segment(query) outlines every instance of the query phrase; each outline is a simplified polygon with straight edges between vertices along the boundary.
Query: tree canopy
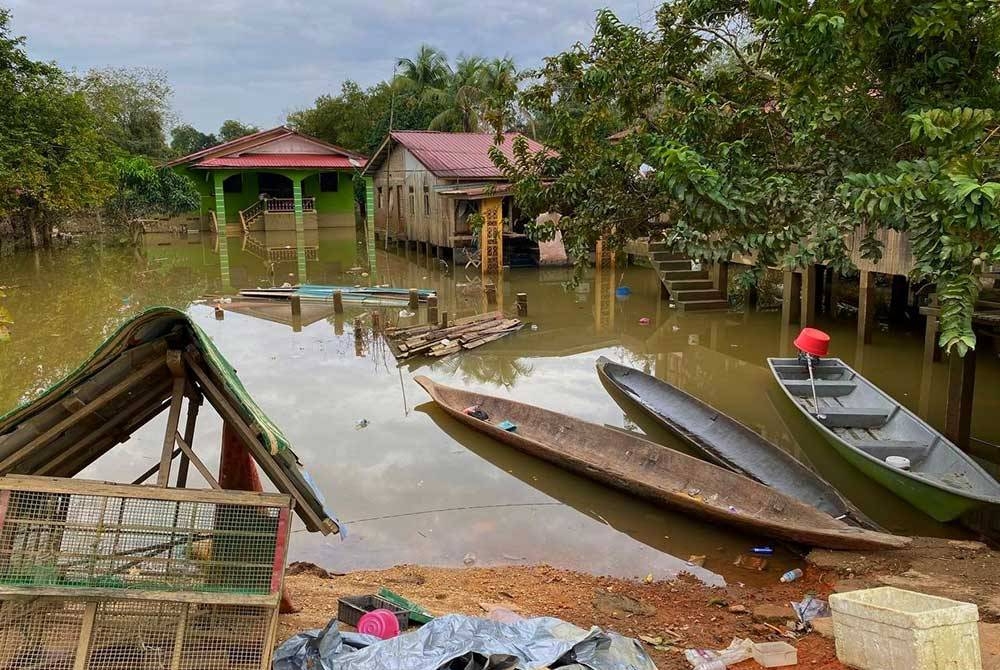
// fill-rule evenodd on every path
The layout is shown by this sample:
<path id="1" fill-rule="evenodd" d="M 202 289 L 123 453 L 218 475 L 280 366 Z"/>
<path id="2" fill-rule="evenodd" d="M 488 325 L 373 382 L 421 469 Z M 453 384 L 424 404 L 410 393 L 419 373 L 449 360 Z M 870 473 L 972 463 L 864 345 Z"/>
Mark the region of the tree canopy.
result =
<path id="1" fill-rule="evenodd" d="M 914 278 L 935 282 L 942 305 L 941 345 L 963 352 L 976 344 L 970 321 L 984 261 L 1000 262 L 1000 6 L 990 0 L 684 0 L 661 5 L 651 31 L 625 24 L 607 10 L 598 13 L 593 40 L 546 60 L 519 101 L 542 127 L 552 154 L 530 155 L 522 141 L 512 162 L 494 151 L 494 159 L 514 182 L 516 197 L 529 214 L 558 210 L 565 242 L 580 259 L 599 237 L 619 244 L 654 231 L 662 214 L 677 250 L 705 260 L 727 259 L 733 254 L 755 254 L 758 269 L 775 265 L 795 268 L 822 261 L 843 269 L 849 265 L 844 235 L 862 230 L 864 257 L 877 259 L 882 251 L 875 232 L 890 229 L 909 233 L 916 259 Z M 534 231 L 540 238 L 553 234 L 551 222 Z"/>
<path id="2" fill-rule="evenodd" d="M 245 124 L 237 120 L 230 119 L 225 121 L 221 124 L 218 135 L 221 142 L 228 142 L 261 131 L 258 127 L 251 125 Z"/>

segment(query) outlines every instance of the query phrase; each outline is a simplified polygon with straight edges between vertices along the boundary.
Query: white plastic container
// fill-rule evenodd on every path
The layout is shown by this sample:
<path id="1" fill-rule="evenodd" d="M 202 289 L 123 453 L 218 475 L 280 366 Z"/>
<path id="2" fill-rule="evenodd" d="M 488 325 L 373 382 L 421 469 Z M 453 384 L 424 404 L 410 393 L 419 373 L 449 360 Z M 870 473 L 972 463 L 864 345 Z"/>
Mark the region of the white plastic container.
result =
<path id="1" fill-rule="evenodd" d="M 837 656 L 842 663 L 861 670 L 982 670 L 978 631 L 978 609 L 976 605 L 889 587 L 881 587 L 831 595 L 829 601 L 832 610 Z"/>
<path id="2" fill-rule="evenodd" d="M 773 668 L 791 666 L 797 665 L 797 649 L 791 645 L 785 642 L 777 641 L 779 642 L 772 642 L 754 643 L 752 647 L 752 655 L 755 661 L 765 668 Z"/>

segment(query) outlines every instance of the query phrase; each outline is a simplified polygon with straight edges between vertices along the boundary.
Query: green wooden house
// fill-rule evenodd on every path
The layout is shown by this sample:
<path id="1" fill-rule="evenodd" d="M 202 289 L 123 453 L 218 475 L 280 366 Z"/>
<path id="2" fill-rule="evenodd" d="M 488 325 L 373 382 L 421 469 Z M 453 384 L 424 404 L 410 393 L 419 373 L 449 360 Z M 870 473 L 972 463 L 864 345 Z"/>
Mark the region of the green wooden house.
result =
<path id="1" fill-rule="evenodd" d="M 191 178 L 202 196 L 199 215 L 202 229 L 236 235 L 286 230 L 300 232 L 304 230 L 337 227 L 353 227 L 355 223 L 354 175 L 364 169 L 367 159 L 363 156 L 282 126 L 233 140 L 171 161 L 166 165 Z"/>

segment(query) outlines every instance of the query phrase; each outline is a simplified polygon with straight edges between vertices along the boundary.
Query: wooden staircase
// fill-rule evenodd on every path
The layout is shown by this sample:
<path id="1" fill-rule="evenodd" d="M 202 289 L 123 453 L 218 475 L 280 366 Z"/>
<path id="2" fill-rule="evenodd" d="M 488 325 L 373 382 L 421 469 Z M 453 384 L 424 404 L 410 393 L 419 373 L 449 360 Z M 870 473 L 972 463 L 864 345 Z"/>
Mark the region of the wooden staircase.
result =
<path id="1" fill-rule="evenodd" d="M 649 259 L 660 280 L 664 290 L 675 303 L 678 309 L 685 311 L 725 310 L 729 308 L 729 303 L 722 291 L 715 286 L 707 269 L 691 270 L 691 259 L 670 251 L 667 244 L 663 242 L 649 242 Z"/>

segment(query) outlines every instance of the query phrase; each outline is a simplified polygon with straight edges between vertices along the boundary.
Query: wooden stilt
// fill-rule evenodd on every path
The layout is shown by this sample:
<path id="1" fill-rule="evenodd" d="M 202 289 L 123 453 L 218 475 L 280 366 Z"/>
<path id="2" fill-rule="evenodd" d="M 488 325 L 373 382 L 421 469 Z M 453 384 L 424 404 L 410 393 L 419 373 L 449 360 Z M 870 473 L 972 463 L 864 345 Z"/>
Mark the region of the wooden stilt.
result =
<path id="1" fill-rule="evenodd" d="M 372 328 L 373 332 L 380 332 L 382 328 L 382 314 L 377 310 L 373 310 L 371 313 Z"/>
<path id="2" fill-rule="evenodd" d="M 925 324 L 925 330 L 923 360 L 924 365 L 929 365 L 941 359 L 941 350 L 938 344 L 938 338 L 939 320 L 937 316 L 927 314 Z"/>
<path id="3" fill-rule="evenodd" d="M 409 298 L 408 307 L 410 311 L 417 312 L 419 305 L 419 298 L 418 289 L 412 287 L 409 291 Z"/>
<path id="4" fill-rule="evenodd" d="M 448 311 L 442 311 L 441 314 L 440 324 L 442 328 L 448 327 L 449 314 Z"/>
<path id="5" fill-rule="evenodd" d="M 528 305 L 527 294 L 522 292 L 516 294 L 516 302 L 517 314 L 520 316 L 526 316 L 528 313 Z"/>
<path id="6" fill-rule="evenodd" d="M 963 358 L 954 352 L 949 354 L 949 378 L 944 435 L 963 450 L 968 451 L 970 444 L 970 435 L 975 379 L 976 351 L 971 348 Z"/>
<path id="7" fill-rule="evenodd" d="M 436 295 L 430 295 L 427 300 L 427 322 L 433 324 L 438 324 L 438 299 Z"/>
<path id="8" fill-rule="evenodd" d="M 338 336 L 343 335 L 344 329 L 344 321 L 342 317 L 336 316 L 334 320 L 334 333 Z"/>
<path id="9" fill-rule="evenodd" d="M 497 301 L 497 287 L 492 281 L 488 281 L 488 282 L 484 284 L 484 290 L 486 298 L 487 304 L 491 306 L 496 305 Z"/>
<path id="10" fill-rule="evenodd" d="M 713 265 L 713 282 L 716 288 L 721 293 L 721 299 L 728 299 L 728 283 L 729 265 L 727 261 L 719 261 Z"/>
<path id="11" fill-rule="evenodd" d="M 787 324 L 796 323 L 800 321 L 802 303 L 800 297 L 802 286 L 802 279 L 800 274 L 788 269 L 784 270 L 783 293 L 782 316 L 782 322 Z"/>
<path id="12" fill-rule="evenodd" d="M 301 297 L 297 295 L 292 295 L 290 300 L 292 317 L 292 328 L 294 332 L 300 332 L 302 328 L 301 301 Z"/>
<path id="13" fill-rule="evenodd" d="M 193 444 L 194 433 L 200 406 L 202 402 L 201 394 L 196 391 L 188 394 L 188 400 L 187 415 L 184 436 L 184 440 L 189 446 Z M 180 457 L 176 482 L 176 488 L 186 488 L 189 465 L 189 460 L 186 454 L 182 453 Z"/>
<path id="14" fill-rule="evenodd" d="M 909 287 L 909 283 L 906 277 L 901 275 L 893 275 L 891 282 L 891 293 L 889 313 L 890 321 L 894 323 L 900 323 L 905 321 L 908 304 Z"/>
<path id="15" fill-rule="evenodd" d="M 813 264 L 807 266 L 803 271 L 801 275 L 801 282 L 800 297 L 801 301 L 800 322 L 803 327 L 808 326 L 814 326 L 816 322 L 817 273 L 817 266 Z"/>
<path id="16" fill-rule="evenodd" d="M 858 342 L 864 344 L 871 344 L 875 317 L 875 288 L 874 273 L 863 270 L 860 272 L 857 322 L 858 330 Z"/>
<path id="17" fill-rule="evenodd" d="M 342 296 L 342 291 L 337 290 L 333 292 L 334 314 L 342 314 L 344 310 Z"/>
<path id="18" fill-rule="evenodd" d="M 179 423 L 182 404 L 187 381 L 185 375 L 180 351 L 172 350 L 167 352 L 166 361 L 173 377 L 172 394 L 165 435 L 164 435 L 156 486 L 166 488 L 169 484 L 169 477 L 175 443 L 175 437 Z"/>

